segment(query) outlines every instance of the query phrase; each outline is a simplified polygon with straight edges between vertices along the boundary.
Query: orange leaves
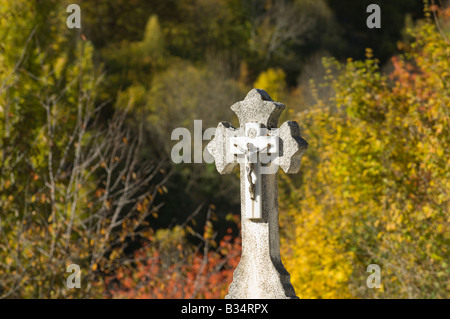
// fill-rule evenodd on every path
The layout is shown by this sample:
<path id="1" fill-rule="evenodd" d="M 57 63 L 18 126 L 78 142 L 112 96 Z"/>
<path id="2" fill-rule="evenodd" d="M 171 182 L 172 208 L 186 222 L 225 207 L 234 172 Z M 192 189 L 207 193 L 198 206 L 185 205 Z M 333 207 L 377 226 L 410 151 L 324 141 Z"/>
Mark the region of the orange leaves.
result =
<path id="1" fill-rule="evenodd" d="M 167 195 L 168 191 L 168 188 L 167 190 L 166 186 L 163 185 L 163 186 L 157 188 L 158 193 L 161 195 L 163 195 L 165 192 Z"/>
<path id="2" fill-rule="evenodd" d="M 105 192 L 105 189 L 104 188 L 100 188 L 96 190 L 95 195 L 96 198 L 100 198 Z"/>
<path id="3" fill-rule="evenodd" d="M 142 248 L 135 253 L 135 266 L 120 267 L 117 271 L 115 276 L 109 278 L 104 282 L 120 281 L 113 287 L 112 298 L 219 298 L 223 298 L 227 292 L 228 286 L 231 282 L 234 269 L 239 261 L 241 245 L 240 238 L 232 239 L 231 235 L 227 235 L 219 243 L 220 251 L 209 251 L 205 254 L 200 250 L 193 254 L 188 246 L 177 243 L 173 247 L 175 255 L 161 248 L 156 250 L 156 242 Z M 213 226 L 208 224 L 205 228 L 209 234 Z M 171 236 L 166 231 L 163 236 Z M 222 254 L 222 249 L 226 250 L 227 254 Z M 170 259 L 170 256 L 178 256 L 174 259 Z M 204 235 L 206 237 L 211 235 Z"/>

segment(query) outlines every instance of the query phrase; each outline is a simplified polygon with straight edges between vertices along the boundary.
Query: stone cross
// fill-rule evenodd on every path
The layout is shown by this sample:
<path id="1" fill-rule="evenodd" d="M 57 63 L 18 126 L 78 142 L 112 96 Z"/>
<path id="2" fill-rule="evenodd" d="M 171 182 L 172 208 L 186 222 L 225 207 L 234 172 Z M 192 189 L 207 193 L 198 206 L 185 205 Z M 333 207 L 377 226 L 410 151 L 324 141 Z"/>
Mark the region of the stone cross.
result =
<path id="1" fill-rule="evenodd" d="M 234 272 L 227 299 L 242 298 L 297 298 L 288 273 L 282 264 L 279 246 L 278 191 L 276 174 L 279 166 L 287 173 L 297 173 L 300 167 L 301 158 L 307 147 L 307 142 L 300 137 L 300 130 L 298 124 L 293 121 L 287 121 L 277 128 L 279 118 L 285 106 L 281 103 L 273 101 L 264 90 L 254 89 L 249 92 L 244 100 L 236 103 L 230 107 L 239 118 L 240 128 L 235 128 L 227 122 L 221 122 L 217 127 L 214 138 L 209 142 L 207 149 L 214 158 L 217 170 L 221 174 L 230 174 L 235 166 L 240 164 L 241 188 L 241 214 L 242 252 L 240 262 Z"/>

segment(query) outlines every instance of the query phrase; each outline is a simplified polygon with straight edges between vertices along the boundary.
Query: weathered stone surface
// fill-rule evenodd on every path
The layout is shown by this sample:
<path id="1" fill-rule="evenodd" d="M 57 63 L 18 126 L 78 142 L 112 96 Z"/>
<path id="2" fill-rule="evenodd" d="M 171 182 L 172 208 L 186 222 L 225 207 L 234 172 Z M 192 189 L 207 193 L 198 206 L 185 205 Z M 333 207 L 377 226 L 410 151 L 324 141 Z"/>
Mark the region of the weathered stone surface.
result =
<path id="1" fill-rule="evenodd" d="M 301 162 L 301 158 L 307 148 L 308 144 L 300 135 L 300 129 L 296 121 L 288 121 L 283 123 L 279 129 L 280 145 L 280 150 L 279 157 L 275 159 L 275 163 L 281 167 L 285 172 L 291 174 L 299 172 Z"/>
<path id="2" fill-rule="evenodd" d="M 285 108 L 284 104 L 272 100 L 268 93 L 263 90 L 257 89 L 252 89 L 243 101 L 238 102 L 231 106 L 231 108 L 237 115 L 241 128 L 246 123 L 260 123 L 269 128 L 273 128 L 277 127 L 279 117 L 284 109 Z"/>
<path id="3" fill-rule="evenodd" d="M 262 212 L 263 216 L 262 220 L 255 221 L 243 218 L 241 219 L 242 251 L 240 262 L 233 274 L 233 281 L 230 286 L 226 299 L 286 299 L 297 298 L 293 287 L 290 281 L 290 276 L 283 265 L 281 261 L 279 242 L 278 201 L 277 179 L 276 174 L 262 175 L 262 195 L 263 199 L 262 204 Z M 242 215 L 245 216 L 246 199 L 244 195 L 244 182 L 241 177 L 241 205 Z M 241 166 L 241 176 L 245 176 L 245 168 Z"/>
<path id="4" fill-rule="evenodd" d="M 241 185 L 241 211 L 242 253 L 240 262 L 233 275 L 233 281 L 229 288 L 228 299 L 239 298 L 297 298 L 288 273 L 281 262 L 279 244 L 278 193 L 276 169 L 278 164 L 286 173 L 295 173 L 299 170 L 301 158 L 307 147 L 307 142 L 300 137 L 300 130 L 297 123 L 292 121 L 287 121 L 277 130 L 278 119 L 285 106 L 281 103 L 273 101 L 264 90 L 254 89 L 249 92 L 244 100 L 234 104 L 231 108 L 239 118 L 240 128 L 235 128 L 226 122 L 219 123 L 214 139 L 208 145 L 208 150 L 214 158 L 218 172 L 222 174 L 229 174 L 238 163 L 240 163 Z M 234 137 L 242 137 L 247 138 L 249 148 L 254 148 L 249 144 L 256 143 L 254 134 L 245 134 L 246 123 L 259 123 L 260 127 L 268 129 L 265 135 L 260 135 L 259 139 L 267 137 L 267 143 L 273 140 L 273 136 L 278 137 L 278 154 L 269 165 L 275 169 L 266 170 L 264 174 L 262 169 L 255 169 L 258 173 L 257 180 L 259 187 L 258 200 L 249 195 L 248 187 L 250 160 L 242 161 L 231 151 L 230 141 Z M 257 219 L 247 218 L 246 209 L 248 209 L 247 201 L 260 202 L 261 213 Z M 251 154 L 250 150 L 246 151 L 240 146 L 242 154 Z M 260 148 L 258 152 L 262 155 L 264 149 Z M 259 160 L 255 165 L 262 165 Z M 264 151 L 268 152 L 267 147 Z"/>
<path id="5" fill-rule="evenodd" d="M 239 130 L 233 127 L 230 123 L 226 122 L 220 122 L 217 128 L 215 135 L 213 139 L 208 143 L 207 148 L 210 154 L 213 156 L 217 170 L 221 174 L 230 174 L 235 166 L 238 164 L 237 159 L 233 154 L 233 156 L 226 151 L 230 149 L 230 141 L 229 137 L 233 136 L 237 136 L 239 134 Z"/>

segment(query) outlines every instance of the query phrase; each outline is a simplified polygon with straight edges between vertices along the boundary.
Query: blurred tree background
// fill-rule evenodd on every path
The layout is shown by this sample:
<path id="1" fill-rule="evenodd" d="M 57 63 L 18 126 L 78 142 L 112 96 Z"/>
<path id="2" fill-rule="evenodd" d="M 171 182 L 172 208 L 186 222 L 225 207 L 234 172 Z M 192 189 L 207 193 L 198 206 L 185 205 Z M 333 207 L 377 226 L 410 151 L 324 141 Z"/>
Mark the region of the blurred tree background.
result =
<path id="1" fill-rule="evenodd" d="M 449 141 L 450 11 L 442 1 L 220 0 L 132 0 L 26 1 L 0 0 L 0 298 L 36 297 L 41 298 L 99 297 L 126 298 L 224 298 L 239 258 L 239 180 L 236 174 L 219 177 L 213 164 L 174 164 L 170 158 L 172 130 L 183 126 L 193 132 L 194 119 L 201 119 L 204 130 L 224 120 L 238 124 L 229 107 L 254 87 L 265 89 L 274 99 L 285 103 L 288 109 L 283 116 L 297 120 L 309 145 L 299 175 L 289 176 L 279 173 L 282 256 L 300 298 L 448 298 L 450 289 Z M 67 265 L 80 264 L 82 289 L 66 289 Z M 75 2 L 81 7 L 81 29 L 68 29 L 66 7 Z M 368 29 L 366 7 L 373 2 L 381 7 L 381 29 Z M 380 264 L 382 289 L 367 289 L 367 265 Z"/>

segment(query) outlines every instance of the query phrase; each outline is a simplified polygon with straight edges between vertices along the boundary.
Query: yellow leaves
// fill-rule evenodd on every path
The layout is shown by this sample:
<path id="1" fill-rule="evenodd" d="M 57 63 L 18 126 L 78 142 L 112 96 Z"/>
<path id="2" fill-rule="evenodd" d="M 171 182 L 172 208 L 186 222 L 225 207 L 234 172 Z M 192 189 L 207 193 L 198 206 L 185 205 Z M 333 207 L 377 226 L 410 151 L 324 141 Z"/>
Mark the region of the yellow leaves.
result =
<path id="1" fill-rule="evenodd" d="M 91 268 L 93 270 L 91 271 L 96 271 L 98 267 L 97 263 L 94 263 Z"/>
<path id="2" fill-rule="evenodd" d="M 203 238 L 206 240 L 211 239 L 213 236 L 213 228 L 212 224 L 210 220 L 208 220 L 205 225 L 204 229 Z"/>
<path id="3" fill-rule="evenodd" d="M 7 265 L 11 265 L 14 261 L 14 259 L 9 256 L 7 256 L 5 260 L 6 264 Z"/>
<path id="4" fill-rule="evenodd" d="M 295 227 L 295 235 L 292 242 L 288 242 L 289 249 L 287 250 L 283 239 L 282 249 L 286 251 L 282 254 L 283 258 L 283 262 L 291 275 L 291 279 L 295 289 L 299 294 L 301 298 L 347 298 L 352 297 L 348 288 L 348 283 L 349 277 L 352 271 L 351 262 L 352 264 L 353 254 L 349 252 L 345 252 L 345 248 L 341 245 L 334 235 L 330 233 L 327 226 L 329 219 L 329 215 L 335 215 L 329 211 L 325 215 L 322 208 L 315 206 L 313 210 L 303 211 L 299 216 L 297 207 L 291 209 L 296 210 Z"/>
<path id="5" fill-rule="evenodd" d="M 45 203 L 49 203 L 50 202 L 50 198 L 44 193 L 39 194 L 41 195 L 37 194 L 33 194 L 30 199 L 30 202 L 34 204 L 39 197 L 39 202 L 43 204 Z"/>
<path id="6" fill-rule="evenodd" d="M 450 218 L 447 213 L 449 197 L 445 190 L 450 189 L 449 160 L 447 154 L 450 145 L 446 132 L 450 125 L 448 115 L 449 91 L 442 88 L 439 74 L 448 69 L 435 66 L 449 59 L 441 52 L 442 43 L 432 45 L 428 42 L 441 41 L 427 35 L 430 41 L 424 41 L 429 52 L 417 51 L 413 63 L 402 58 L 394 60 L 393 85 L 389 87 L 371 64 L 375 63 L 346 62 L 344 74 L 340 78 L 332 79 L 329 85 L 335 89 L 337 95 L 331 103 L 314 106 L 308 114 L 302 114 L 302 121 L 309 132 L 307 139 L 310 147 L 303 157 L 302 164 L 304 183 L 297 191 L 296 213 L 284 212 L 289 218 L 284 227 L 295 227 L 295 235 L 290 235 L 289 249 L 284 259 L 296 289 L 308 297 L 321 297 L 333 295 L 340 289 L 347 289 L 337 283 L 343 278 L 364 282 L 364 274 L 358 275 L 357 268 L 374 262 L 370 258 L 385 259 L 394 266 L 405 270 L 397 274 L 386 274 L 384 292 L 396 297 L 406 293 L 400 282 L 421 286 L 426 280 L 437 281 L 434 270 L 426 269 L 420 258 L 432 258 L 431 254 L 445 249 L 445 242 L 449 240 Z M 361 252 L 361 259 L 352 259 L 351 255 L 341 260 L 341 255 L 353 250 Z M 355 273 L 342 273 L 334 264 L 342 262 Z M 370 293 L 350 288 L 345 293 L 366 297 Z M 343 111 L 353 108 L 349 115 L 336 109 L 336 105 L 342 104 Z M 372 50 L 366 50 L 367 58 L 372 59 Z M 416 72 L 415 65 L 420 65 L 421 72 Z M 387 112 L 377 112 L 385 107 Z M 428 247 L 425 253 L 420 249 Z"/>
<path id="7" fill-rule="evenodd" d="M 67 62 L 67 60 L 66 56 L 62 56 L 57 58 L 55 63 L 54 66 L 54 70 L 56 77 L 58 77 L 59 78 Z"/>
<path id="8" fill-rule="evenodd" d="M 259 75 L 257 79 L 254 84 L 254 87 L 257 88 L 262 89 L 269 93 L 272 99 L 276 101 L 282 100 L 283 95 L 285 94 L 287 89 L 285 79 L 286 76 L 283 70 L 278 68 L 270 68 Z"/>
<path id="9" fill-rule="evenodd" d="M 433 213 L 433 211 L 429 205 L 424 205 L 422 208 L 422 210 L 426 218 L 428 218 L 432 217 Z"/>
<path id="10" fill-rule="evenodd" d="M 160 188 L 159 186 L 157 190 L 159 194 L 163 195 L 164 193 L 168 193 L 168 190 L 166 186 L 162 185 Z"/>
<path id="11" fill-rule="evenodd" d="M 438 261 L 442 261 L 443 259 L 442 257 L 434 253 L 429 256 L 434 260 Z"/>
<path id="12" fill-rule="evenodd" d="M 408 203 L 405 208 L 407 212 L 411 212 L 413 209 L 413 205 L 410 203 Z"/>
<path id="13" fill-rule="evenodd" d="M 397 227 L 395 223 L 393 222 L 389 222 L 388 224 L 387 222 L 386 229 L 388 231 L 394 231 Z"/>

